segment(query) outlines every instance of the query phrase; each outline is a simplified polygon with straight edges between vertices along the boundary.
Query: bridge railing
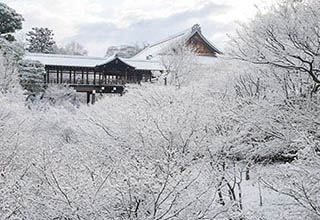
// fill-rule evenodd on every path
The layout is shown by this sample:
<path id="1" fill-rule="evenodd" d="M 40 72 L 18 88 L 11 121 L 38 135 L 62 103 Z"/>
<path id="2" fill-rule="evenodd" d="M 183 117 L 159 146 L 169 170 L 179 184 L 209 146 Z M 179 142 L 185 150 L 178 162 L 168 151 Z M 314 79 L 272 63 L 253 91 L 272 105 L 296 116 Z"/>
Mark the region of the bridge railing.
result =
<path id="1" fill-rule="evenodd" d="M 122 78 L 108 77 L 100 77 L 100 79 L 98 78 L 95 79 L 91 77 L 88 77 L 88 80 L 86 77 L 82 78 L 71 78 L 71 80 L 70 81 L 70 77 L 57 78 L 56 76 L 51 76 L 54 74 L 51 74 L 45 81 L 46 84 L 66 84 L 89 85 L 123 85 L 130 82 L 127 80 Z"/>

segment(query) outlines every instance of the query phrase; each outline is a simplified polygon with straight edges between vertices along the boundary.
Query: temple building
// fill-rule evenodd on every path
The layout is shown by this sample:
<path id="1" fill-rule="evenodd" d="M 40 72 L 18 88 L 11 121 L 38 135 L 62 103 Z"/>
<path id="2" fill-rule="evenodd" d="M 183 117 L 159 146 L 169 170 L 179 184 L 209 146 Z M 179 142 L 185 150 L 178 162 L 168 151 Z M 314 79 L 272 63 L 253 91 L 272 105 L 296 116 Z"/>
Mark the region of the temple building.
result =
<path id="1" fill-rule="evenodd" d="M 133 59 L 144 60 L 155 61 L 159 62 L 161 57 L 168 49 L 168 48 L 173 46 L 179 42 L 183 42 L 187 45 L 192 46 L 196 51 L 199 57 L 199 61 L 204 64 L 209 64 L 215 60 L 216 56 L 223 53 L 215 47 L 210 41 L 205 38 L 201 31 L 201 26 L 197 24 L 193 26 L 193 27 L 162 40 L 152 44 L 133 57 Z"/>
<path id="2" fill-rule="evenodd" d="M 44 80 L 44 84 L 66 84 L 71 86 L 78 92 L 87 92 L 89 103 L 91 94 L 94 101 L 94 93 L 118 93 L 122 94 L 124 90 L 124 85 L 128 83 L 137 83 L 151 81 L 154 71 L 162 72 L 166 69 L 162 66 L 160 57 L 171 47 L 178 42 L 183 42 L 194 47 L 199 57 L 200 62 L 204 64 L 209 64 L 213 62 L 217 55 L 222 54 L 211 42 L 202 35 L 200 25 L 194 25 L 193 27 L 155 43 L 150 45 L 132 58 L 121 58 L 116 55 L 108 58 L 95 57 L 51 54 L 27 53 L 24 58 L 26 60 L 37 60 L 45 65 L 46 74 Z"/>

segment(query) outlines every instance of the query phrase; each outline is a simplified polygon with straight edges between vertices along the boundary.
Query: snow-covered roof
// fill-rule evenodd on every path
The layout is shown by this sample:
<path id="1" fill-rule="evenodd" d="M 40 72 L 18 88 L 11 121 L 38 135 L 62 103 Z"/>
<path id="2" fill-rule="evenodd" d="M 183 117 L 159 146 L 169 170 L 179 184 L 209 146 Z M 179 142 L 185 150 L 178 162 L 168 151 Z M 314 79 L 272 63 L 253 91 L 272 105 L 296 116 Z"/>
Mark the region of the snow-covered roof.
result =
<path id="1" fill-rule="evenodd" d="M 220 54 L 222 54 L 222 52 L 207 39 L 202 35 L 200 26 L 197 24 L 190 28 L 185 30 L 174 35 L 167 37 L 167 38 L 152 44 L 133 57 L 133 59 L 146 60 L 154 59 L 155 58 L 162 54 L 163 52 L 164 51 L 177 42 L 181 42 L 182 41 L 186 42 L 193 36 L 197 33 L 213 50 Z"/>
<path id="2" fill-rule="evenodd" d="M 107 60 L 106 58 L 96 57 L 83 56 L 67 55 L 50 54 L 34 53 L 26 53 L 26 54 L 23 59 L 30 60 L 37 60 L 41 62 L 41 63 L 45 65 L 60 66 L 84 67 L 94 67 L 101 64 L 106 62 Z"/>
<path id="3" fill-rule="evenodd" d="M 144 60 L 134 59 L 127 59 L 121 58 L 117 56 L 113 56 L 108 58 L 96 57 L 86 56 L 64 55 L 52 54 L 30 53 L 26 53 L 23 59 L 30 60 L 37 60 L 45 65 L 56 66 L 60 66 L 83 67 L 88 67 L 93 68 L 111 62 L 116 59 L 120 59 L 120 60 L 128 65 L 133 67 L 138 70 L 163 70 L 162 66 L 159 62 L 155 61 Z"/>
<path id="4" fill-rule="evenodd" d="M 135 69 L 140 70 L 164 70 L 164 68 L 160 63 L 160 62 L 150 60 L 146 60 L 130 59 L 120 59 L 129 65 L 135 67 Z"/>
<path id="5" fill-rule="evenodd" d="M 164 70 L 164 68 L 161 64 L 161 60 L 159 55 L 174 44 L 180 41 L 187 41 L 193 36 L 197 33 L 206 43 L 213 50 L 217 53 L 221 53 L 217 48 L 202 35 L 201 30 L 199 25 L 194 25 L 193 27 L 171 36 L 165 39 L 152 44 L 143 50 L 132 58 L 121 58 L 117 56 L 113 56 L 108 58 L 87 56 L 65 55 L 51 54 L 31 53 L 27 53 L 24 57 L 24 59 L 35 60 L 39 61 L 45 65 L 56 66 L 83 67 L 88 67 L 93 68 L 97 66 L 103 65 L 113 61 L 113 60 L 118 59 L 130 66 L 138 70 Z M 199 62 L 202 64 L 213 64 L 216 59 L 217 58 L 213 57 L 199 56 Z"/>
<path id="6" fill-rule="evenodd" d="M 173 44 L 173 43 L 187 38 L 187 36 L 191 34 L 190 30 L 189 29 L 171 36 L 163 40 L 162 40 L 150 45 L 132 58 L 135 59 L 146 60 L 148 56 L 149 60 L 150 59 L 157 57 L 163 50 L 165 50 Z"/>

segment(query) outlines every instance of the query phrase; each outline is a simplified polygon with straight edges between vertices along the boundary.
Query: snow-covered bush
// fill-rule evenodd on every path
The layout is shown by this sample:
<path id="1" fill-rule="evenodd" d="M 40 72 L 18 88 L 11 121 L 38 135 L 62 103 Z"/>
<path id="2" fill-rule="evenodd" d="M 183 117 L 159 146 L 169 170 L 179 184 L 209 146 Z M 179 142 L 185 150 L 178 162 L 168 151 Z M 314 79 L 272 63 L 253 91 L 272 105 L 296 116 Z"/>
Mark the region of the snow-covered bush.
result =
<path id="1" fill-rule="evenodd" d="M 16 89 L 20 88 L 19 81 L 18 67 L 18 63 L 21 59 L 24 53 L 23 47 L 17 43 L 15 42 L 10 42 L 4 39 L 0 39 L 0 92 L 2 93 L 6 93 L 14 91 L 12 90 L 16 91 Z"/>
<path id="2" fill-rule="evenodd" d="M 283 217 L 286 219 L 302 219 L 311 220 L 320 218 L 320 161 L 319 147 L 318 146 L 319 141 L 311 141 L 315 146 L 301 150 L 297 158 L 294 162 L 281 165 L 275 167 L 275 172 L 267 174 L 262 179 L 262 183 L 268 188 L 287 198 L 287 199 L 282 206 Z"/>
<path id="3" fill-rule="evenodd" d="M 79 107 L 83 103 L 81 99 L 81 97 L 74 89 L 69 87 L 65 85 L 47 85 L 45 91 L 40 94 L 37 98 L 36 100 L 32 100 L 32 102 L 28 103 L 27 102 L 28 107 L 34 110 L 41 111 L 46 111 L 53 107 L 62 108 L 68 109 L 68 110 L 72 111 Z"/>
<path id="4" fill-rule="evenodd" d="M 56 106 L 71 105 L 77 107 L 79 107 L 80 103 L 79 97 L 77 97 L 77 93 L 74 89 L 64 85 L 49 85 L 46 89 L 45 93 L 43 94 L 42 101 L 46 104 L 50 104 Z"/>

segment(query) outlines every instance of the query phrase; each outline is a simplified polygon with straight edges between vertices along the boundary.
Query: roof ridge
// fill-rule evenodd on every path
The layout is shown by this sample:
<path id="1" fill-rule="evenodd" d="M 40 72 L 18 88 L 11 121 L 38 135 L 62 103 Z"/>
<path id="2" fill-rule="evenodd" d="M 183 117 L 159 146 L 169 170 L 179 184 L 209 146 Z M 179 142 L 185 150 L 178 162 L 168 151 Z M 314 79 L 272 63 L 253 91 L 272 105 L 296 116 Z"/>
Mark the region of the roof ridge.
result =
<path id="1" fill-rule="evenodd" d="M 35 56 L 42 57 L 55 57 L 64 58 L 81 59 L 91 59 L 102 60 L 106 60 L 106 58 L 102 57 L 88 56 L 74 55 L 58 54 L 53 54 L 37 53 L 27 53 L 24 55 L 31 56 L 37 57 Z"/>
<path id="2" fill-rule="evenodd" d="M 169 43 L 173 43 L 175 41 L 186 41 L 186 42 L 192 38 L 195 34 L 199 34 L 205 44 L 209 47 L 212 52 L 219 54 L 223 54 L 213 43 L 202 34 L 201 28 L 199 24 L 196 24 L 192 26 L 192 27 L 185 30 L 177 33 L 166 38 L 156 42 L 147 47 L 134 56 L 133 59 L 152 59 L 156 56 L 160 54 L 163 49 L 169 46 L 170 46 Z"/>
<path id="3" fill-rule="evenodd" d="M 125 61 L 139 62 L 143 62 L 154 63 L 159 63 L 156 61 L 151 60 L 147 60 L 137 59 L 128 58 L 126 59 L 121 59 Z"/>
<path id="4" fill-rule="evenodd" d="M 145 48 L 133 57 L 133 58 L 137 57 L 144 52 L 149 49 L 162 44 L 166 42 L 182 36 L 187 34 L 189 35 L 193 33 L 193 32 L 192 28 L 188 28 L 173 35 L 171 35 L 166 38 L 149 45 L 149 46 Z"/>
<path id="5" fill-rule="evenodd" d="M 168 36 L 167 38 L 163 39 L 160 41 L 158 41 L 150 45 L 149 47 L 152 47 L 165 42 L 173 39 L 183 35 L 187 33 L 188 32 L 192 33 L 192 29 L 188 28 L 189 29 L 185 29 L 185 30 L 180 32 L 173 35 Z"/>

